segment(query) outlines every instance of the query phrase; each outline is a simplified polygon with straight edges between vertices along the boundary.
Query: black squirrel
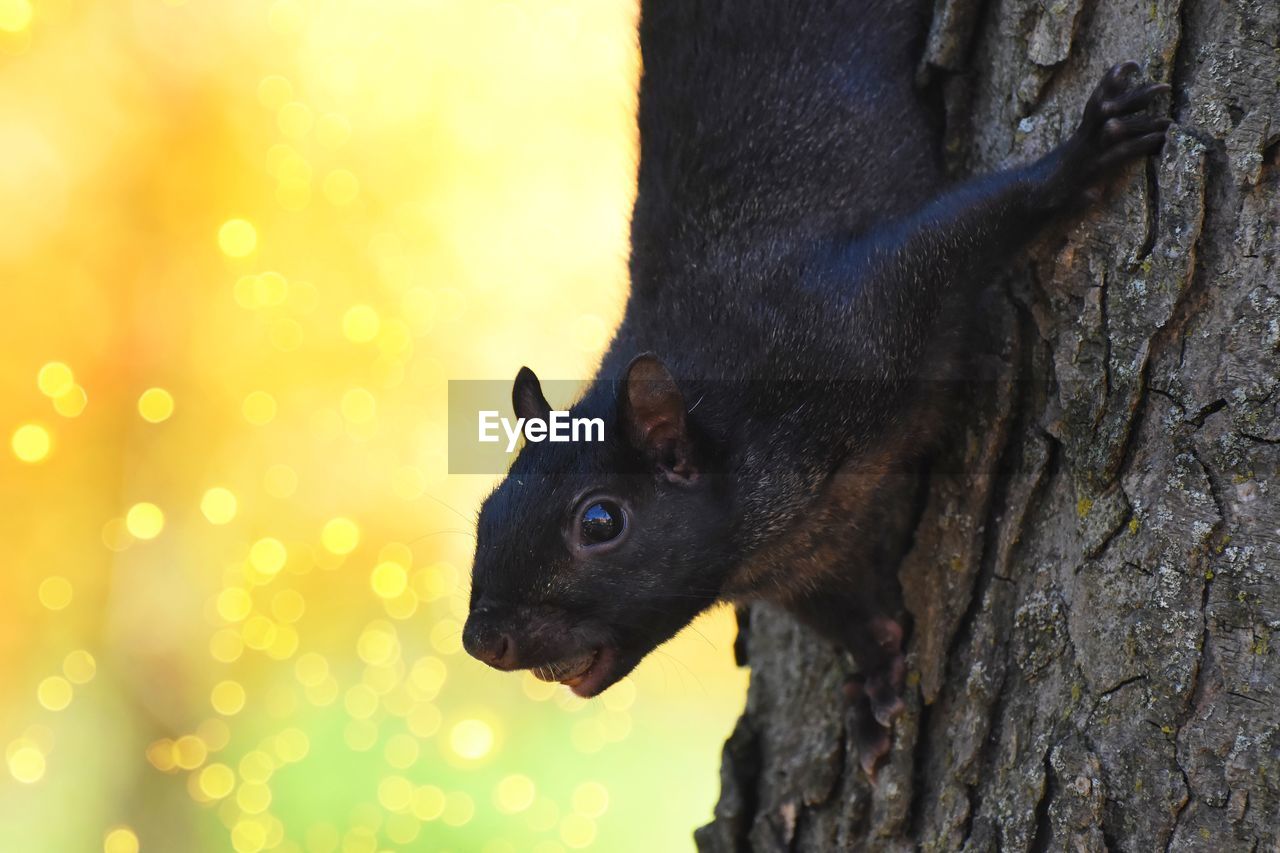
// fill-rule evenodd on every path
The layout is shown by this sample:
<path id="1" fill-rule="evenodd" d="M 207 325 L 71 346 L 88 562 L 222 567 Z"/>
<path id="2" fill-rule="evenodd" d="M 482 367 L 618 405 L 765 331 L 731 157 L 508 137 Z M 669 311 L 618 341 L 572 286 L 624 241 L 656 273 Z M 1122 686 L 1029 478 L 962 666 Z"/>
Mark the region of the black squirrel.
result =
<path id="1" fill-rule="evenodd" d="M 589 697 L 605 690 L 713 603 L 771 599 L 851 653 L 861 673 L 849 686 L 852 737 L 868 775 L 890 748 L 890 725 L 903 706 L 903 626 L 897 578 L 904 484 L 924 453 L 943 433 L 948 401 L 929 380 L 950 377 L 983 280 L 1053 219 L 1090 201 L 1101 181 L 1126 163 L 1160 151 L 1170 122 L 1146 110 L 1169 86 L 1137 82 L 1138 63 L 1117 64 L 1102 77 L 1071 137 L 1031 164 L 944 189 L 937 112 L 912 82 L 932 3 L 922 0 L 643 0 L 639 30 L 643 69 L 639 95 L 640 162 L 631 230 L 630 295 L 621 326 L 572 415 L 605 419 L 604 442 L 527 443 L 480 512 L 465 649 L 501 671 L 525 668 Z M 512 402 L 519 418 L 546 418 L 550 409 L 535 375 L 526 366 L 515 379 Z"/>

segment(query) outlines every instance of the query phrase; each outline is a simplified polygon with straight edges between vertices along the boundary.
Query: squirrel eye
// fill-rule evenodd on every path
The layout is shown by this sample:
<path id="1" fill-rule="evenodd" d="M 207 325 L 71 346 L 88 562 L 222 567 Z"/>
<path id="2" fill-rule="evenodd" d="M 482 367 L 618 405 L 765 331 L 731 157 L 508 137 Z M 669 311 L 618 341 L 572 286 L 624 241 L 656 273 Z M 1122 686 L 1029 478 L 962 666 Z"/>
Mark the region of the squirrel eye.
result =
<path id="1" fill-rule="evenodd" d="M 600 544 L 615 539 L 622 531 L 624 525 L 623 512 L 617 504 L 611 501 L 600 501 L 591 505 L 583 512 L 580 524 L 583 541 L 590 544 Z"/>

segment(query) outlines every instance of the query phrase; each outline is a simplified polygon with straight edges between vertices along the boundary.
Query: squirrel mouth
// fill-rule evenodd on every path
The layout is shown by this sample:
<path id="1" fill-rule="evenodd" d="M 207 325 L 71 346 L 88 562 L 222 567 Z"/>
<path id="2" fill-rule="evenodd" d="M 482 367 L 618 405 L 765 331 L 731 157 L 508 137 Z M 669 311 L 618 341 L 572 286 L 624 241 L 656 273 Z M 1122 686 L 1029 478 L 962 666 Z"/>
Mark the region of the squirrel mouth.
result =
<path id="1" fill-rule="evenodd" d="M 576 656 L 559 660 L 533 668 L 531 673 L 538 679 L 549 682 L 559 682 L 572 686 L 572 682 L 579 680 L 594 664 L 600 651 L 596 649 Z"/>
<path id="2" fill-rule="evenodd" d="M 549 682 L 559 682 L 569 687 L 576 694 L 584 698 L 596 695 L 608 686 L 617 656 L 616 651 L 609 647 L 601 647 L 585 653 L 532 668 L 531 672 L 538 679 Z"/>

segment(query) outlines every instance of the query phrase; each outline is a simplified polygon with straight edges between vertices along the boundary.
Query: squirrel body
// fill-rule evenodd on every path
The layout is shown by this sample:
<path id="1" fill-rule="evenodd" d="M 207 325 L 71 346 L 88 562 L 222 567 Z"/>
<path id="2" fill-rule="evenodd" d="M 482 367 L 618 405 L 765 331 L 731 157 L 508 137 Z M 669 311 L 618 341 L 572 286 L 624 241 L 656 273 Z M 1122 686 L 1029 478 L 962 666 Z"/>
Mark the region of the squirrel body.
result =
<path id="1" fill-rule="evenodd" d="M 1169 121 L 1144 113 L 1167 86 L 1133 84 L 1136 63 L 1122 63 L 1105 74 L 1069 140 L 1031 164 L 947 188 L 941 166 L 938 109 L 912 82 L 932 3 L 909 0 L 644 0 L 641 11 L 640 162 L 631 231 L 630 295 L 621 324 L 596 375 L 570 414 L 605 419 L 606 442 L 526 445 L 480 512 L 466 649 L 501 670 L 524 668 L 593 696 L 628 673 L 641 659 L 713 603 L 774 600 L 852 654 L 862 674 L 849 685 L 852 733 L 869 774 L 889 748 L 889 725 L 903 706 L 903 626 L 895 568 L 909 530 L 920 457 L 944 435 L 948 398 L 943 381 L 954 378 L 978 292 L 986 277 L 1055 217 L 1080 205 L 1092 187 L 1123 163 L 1159 150 Z M 549 409 L 535 374 L 524 367 L 512 388 L 517 416 L 542 417 Z"/>

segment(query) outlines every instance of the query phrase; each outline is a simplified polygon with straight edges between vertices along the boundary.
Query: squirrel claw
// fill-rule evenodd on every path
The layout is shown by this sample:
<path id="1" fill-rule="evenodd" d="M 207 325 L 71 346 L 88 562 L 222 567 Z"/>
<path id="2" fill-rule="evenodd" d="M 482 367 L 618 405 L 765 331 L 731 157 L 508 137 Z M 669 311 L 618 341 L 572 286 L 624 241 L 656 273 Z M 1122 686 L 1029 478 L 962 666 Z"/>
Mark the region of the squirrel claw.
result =
<path id="1" fill-rule="evenodd" d="M 1133 84 L 1140 67 L 1137 62 L 1131 60 L 1113 66 L 1103 77 L 1088 100 L 1080 125 L 1075 134 L 1075 147 L 1080 167 L 1088 178 L 1129 160 L 1158 152 L 1172 120 L 1166 117 L 1152 115 L 1146 111 L 1157 98 L 1171 91 L 1171 87 L 1164 83 Z"/>
<path id="2" fill-rule="evenodd" d="M 1109 91 L 1119 91 L 1124 88 L 1128 80 L 1140 70 L 1141 66 L 1136 60 L 1126 60 L 1112 66 L 1106 73 L 1099 86 Z"/>
<path id="3" fill-rule="evenodd" d="M 889 703 L 872 703 L 873 714 L 878 723 L 886 729 L 891 728 L 894 721 L 904 712 L 906 707 L 904 701 L 899 697 L 894 697 Z"/>
<path id="4" fill-rule="evenodd" d="M 862 768 L 872 782 L 876 781 L 878 766 L 891 750 L 892 742 L 891 735 L 893 723 L 906 709 L 902 694 L 905 678 L 905 659 L 900 649 L 902 633 L 899 624 L 885 619 L 878 627 L 881 634 L 881 648 L 892 656 L 874 671 L 854 676 L 844 684 L 844 693 L 849 702 L 848 717 L 848 728 Z"/>
<path id="5" fill-rule="evenodd" d="M 860 676 L 856 676 L 845 683 L 844 692 L 849 701 L 846 719 L 852 745 L 857 754 L 859 765 L 872 783 L 876 783 L 879 766 L 891 750 L 891 717 L 888 722 L 882 721 L 873 704 L 867 691 L 865 680 Z"/>
<path id="6" fill-rule="evenodd" d="M 1158 97 L 1172 91 L 1172 87 L 1166 83 L 1152 83 L 1110 99 L 1103 100 L 1100 107 L 1103 116 L 1108 118 L 1142 110 L 1148 106 Z"/>
<path id="7" fill-rule="evenodd" d="M 1169 117 L 1153 115 L 1149 110 L 1158 98 L 1170 92 L 1172 87 L 1165 83 L 1140 82 L 1140 64 L 1131 60 L 1111 66 L 1096 85 L 1085 106 L 1079 125 L 1071 137 L 1046 159 L 1052 164 L 1052 171 L 1038 191 L 1036 201 L 1038 206 L 1051 210 L 1064 210 L 1093 200 L 1091 190 L 1116 169 L 1131 161 L 1159 153 L 1164 144 L 1168 129 L 1173 123 Z"/>

